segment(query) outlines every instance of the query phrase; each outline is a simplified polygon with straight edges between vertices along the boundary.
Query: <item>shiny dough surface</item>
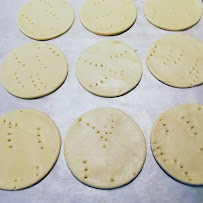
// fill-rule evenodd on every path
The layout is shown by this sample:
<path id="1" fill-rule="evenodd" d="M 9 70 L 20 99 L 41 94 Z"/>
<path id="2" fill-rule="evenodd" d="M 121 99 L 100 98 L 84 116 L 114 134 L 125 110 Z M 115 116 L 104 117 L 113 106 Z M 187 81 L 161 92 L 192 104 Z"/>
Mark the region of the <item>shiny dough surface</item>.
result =
<path id="1" fill-rule="evenodd" d="M 65 147 L 64 145 L 66 161 L 69 167 L 75 177 L 82 182 L 90 186 L 97 188 L 104 188 L 102 189 L 115 188 L 127 184 L 137 176 L 141 169 L 144 163 L 146 155 L 146 144 L 145 139 L 138 125 L 128 116 L 124 113 L 116 109 L 110 108 L 98 108 L 85 113 L 74 122 L 69 129 L 65 141 Z"/>
<path id="2" fill-rule="evenodd" d="M 36 183 L 46 176 L 51 169 L 55 163 L 58 157 L 60 151 L 61 141 L 59 132 L 57 127 L 50 117 L 38 111 L 30 109 L 22 109 L 10 112 L 0 117 L 0 189 L 11 190 L 16 190 L 28 187 Z"/>
<path id="3" fill-rule="evenodd" d="M 180 30 L 184 30 L 191 27 L 197 23 L 200 19 L 202 14 L 201 5 L 199 0 L 146 0 L 144 8 L 144 13 L 148 21 L 154 25 L 160 28 L 167 30 L 177 31 Z"/>
<path id="4" fill-rule="evenodd" d="M 61 51 L 55 47 L 49 44 L 40 42 L 32 42 L 24 45 L 15 49 L 8 54 L 2 64 L 0 71 L 0 76 L 3 84 L 6 89 L 12 94 L 18 97 L 23 98 L 29 99 L 41 97 L 51 93 L 61 86 L 65 80 L 67 76 L 68 70 L 68 65 L 65 57 Z"/>
<path id="5" fill-rule="evenodd" d="M 90 31 L 97 34 L 102 35 L 115 35 L 123 32 L 130 28 L 136 20 L 137 14 L 136 8 L 134 2 L 131 0 L 86 0 L 80 11 L 80 19 L 84 27 Z"/>
<path id="6" fill-rule="evenodd" d="M 162 168 L 170 175 L 177 180 L 187 184 L 196 185 L 203 185 L 203 106 L 198 104 L 187 104 L 176 106 L 162 113 L 156 121 L 153 127 L 151 135 L 151 148 L 154 156 L 157 161 Z"/>
<path id="7" fill-rule="evenodd" d="M 149 48 L 147 56 L 147 66 L 150 71 L 157 79 L 166 84 L 175 87 L 185 88 L 186 87 L 191 87 L 199 85 L 203 83 L 203 42 L 198 39 L 193 37 L 189 35 L 181 34 L 170 34 L 172 35 L 167 35 L 154 42 L 152 46 Z"/>
<path id="8" fill-rule="evenodd" d="M 67 1 L 63 0 L 30 0 L 21 8 L 18 14 L 18 25 L 21 31 L 26 35 L 31 38 L 38 40 L 46 40 L 54 38 L 63 34 L 69 30 L 72 25 L 74 21 L 74 11 L 70 4 Z"/>
<path id="9" fill-rule="evenodd" d="M 80 84 L 87 90 L 92 93 L 100 96 L 109 97 L 114 97 L 122 95 L 128 92 L 134 88 L 138 84 L 141 79 L 142 75 L 142 65 L 138 55 L 135 50 L 134 50 L 126 44 L 120 41 L 107 40 L 99 42 L 89 47 L 83 51 L 80 55 L 77 63 L 76 64 L 76 76 Z"/>

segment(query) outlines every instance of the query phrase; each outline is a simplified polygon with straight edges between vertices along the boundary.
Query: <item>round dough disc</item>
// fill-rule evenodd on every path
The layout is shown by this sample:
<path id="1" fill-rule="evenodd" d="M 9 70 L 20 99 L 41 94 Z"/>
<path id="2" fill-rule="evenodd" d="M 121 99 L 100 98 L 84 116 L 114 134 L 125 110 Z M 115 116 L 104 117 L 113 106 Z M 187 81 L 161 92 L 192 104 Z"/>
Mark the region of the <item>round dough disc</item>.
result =
<path id="1" fill-rule="evenodd" d="M 139 82 L 141 78 L 142 74 L 142 65 L 140 60 L 135 50 L 130 47 L 124 43 L 119 41 L 113 41 L 103 41 L 95 44 L 86 49 L 79 57 L 78 61 L 76 64 L 76 76 L 80 84 L 87 90 L 92 93 L 100 96 L 109 97 L 113 97 L 122 95 L 128 92 L 134 88 Z"/>
<path id="2" fill-rule="evenodd" d="M 155 158 L 161 167 L 170 175 L 177 180 L 187 184 L 198 185 L 203 185 L 203 120 L 203 106 L 198 104 L 186 104 L 182 105 L 176 106 L 166 111 L 158 118 L 153 127 L 151 135 L 151 146 L 153 154 Z"/>
<path id="3" fill-rule="evenodd" d="M 141 170 L 145 160 L 146 154 L 146 144 L 145 139 L 138 125 L 128 116 L 124 113 L 116 109 L 110 108 L 98 108 L 84 114 L 73 123 L 69 129 L 65 141 L 65 147 L 64 145 L 66 161 L 73 174 L 77 179 L 86 184 L 93 187 L 106 189 L 119 187 L 128 183 L 136 177 Z"/>
<path id="4" fill-rule="evenodd" d="M 144 8 L 144 13 L 148 21 L 154 25 L 162 29 L 175 31 L 184 30 L 191 27 L 197 23 L 200 20 L 202 11 L 201 10 L 201 5 L 199 1 L 200 0 L 146 0 L 146 2 Z"/>
<path id="5" fill-rule="evenodd" d="M 156 41 L 150 48 L 147 55 L 147 66 L 150 71 L 157 79 L 166 84 L 175 87 L 191 87 L 199 85 L 203 83 L 203 42 L 191 36 L 182 34 L 174 34 L 170 35 L 167 35 Z"/>
<path id="6" fill-rule="evenodd" d="M 4 61 L 0 70 L 0 74 L 2 82 L 5 88 L 12 94 L 18 97 L 25 98 L 35 98 L 43 96 L 49 94 L 59 88 L 65 80 L 67 76 L 68 71 L 68 67 L 66 59 L 62 52 L 55 47 L 49 44 L 38 42 L 34 42 L 22 46 L 14 50 L 8 54 Z"/>
<path id="7" fill-rule="evenodd" d="M 137 15 L 136 7 L 135 6 L 133 1 L 131 0 L 115 0 L 111 0 L 105 1 L 107 0 L 86 0 L 85 4 L 82 7 L 80 11 L 80 19 L 84 27 L 90 31 L 97 34 L 102 35 L 114 35 L 119 34 L 127 30 L 132 26 L 136 19 Z"/>
<path id="8" fill-rule="evenodd" d="M 70 4 L 69 4 L 64 0 L 31 0 L 25 4 L 20 10 L 18 14 L 18 25 L 21 31 L 26 35 L 31 38 L 38 40 L 46 40 L 54 38 L 63 34 L 69 30 L 72 25 L 74 21 L 74 11 Z"/>
<path id="9" fill-rule="evenodd" d="M 38 111 L 30 109 L 23 109 L 10 112 L 0 117 L 0 188 L 8 190 L 16 190 L 28 187 L 36 183 L 45 177 L 54 165 L 58 157 L 60 151 L 61 141 L 59 132 L 57 127 L 53 121 L 46 115 Z"/>

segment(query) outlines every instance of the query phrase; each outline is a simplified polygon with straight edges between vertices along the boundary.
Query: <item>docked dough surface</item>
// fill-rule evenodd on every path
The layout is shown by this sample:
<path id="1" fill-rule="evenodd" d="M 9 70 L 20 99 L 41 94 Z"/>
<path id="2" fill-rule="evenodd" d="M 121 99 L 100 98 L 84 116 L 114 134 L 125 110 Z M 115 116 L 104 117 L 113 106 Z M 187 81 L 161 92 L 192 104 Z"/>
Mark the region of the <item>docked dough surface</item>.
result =
<path id="1" fill-rule="evenodd" d="M 142 74 L 142 65 L 138 55 L 137 55 L 136 51 L 123 42 L 109 40 L 96 43 L 85 50 L 80 54 L 78 61 L 76 64 L 76 75 L 78 80 L 83 87 L 90 92 L 97 95 L 107 97 L 113 97 L 122 95 L 128 92 L 134 88 L 139 82 L 141 78 Z"/>
<path id="2" fill-rule="evenodd" d="M 168 110 L 161 114 L 155 123 L 152 130 L 151 137 L 151 146 L 153 154 L 155 158 L 162 168 L 170 175 L 174 178 L 184 183 L 195 185 L 203 185 L 203 106 L 198 104 L 186 104 L 182 105 L 176 106 Z"/>
<path id="3" fill-rule="evenodd" d="M 154 43 L 150 48 L 147 55 L 147 64 L 148 68 L 153 75 L 159 80 L 168 85 L 175 87 L 191 87 L 199 85 L 203 83 L 203 42 L 189 35 L 179 34 L 170 34 L 172 35 L 167 35 L 161 38 Z"/>
<path id="4" fill-rule="evenodd" d="M 97 34 L 102 35 L 115 35 L 123 32 L 130 28 L 136 20 L 137 14 L 136 8 L 132 0 L 86 0 L 80 11 L 80 19 L 84 27 L 90 31 Z"/>
<path id="5" fill-rule="evenodd" d="M 38 42 L 34 42 L 32 43 L 26 44 L 10 52 L 3 62 L 0 71 L 0 76 L 3 84 L 6 89 L 12 94 L 18 97 L 25 98 L 35 98 L 43 96 L 48 94 L 56 90 L 63 83 L 67 76 L 68 70 L 68 65 L 66 59 L 61 51 L 55 47 L 49 44 Z"/>
<path id="6" fill-rule="evenodd" d="M 194 25 L 200 20 L 202 12 L 201 9 L 201 5 L 199 0 L 146 0 L 146 2 L 144 8 L 144 13 L 148 21 L 154 25 L 160 28 L 174 31 L 183 30 L 193 26 Z"/>
<path id="7" fill-rule="evenodd" d="M 58 157 L 60 151 L 61 141 L 59 132 L 57 127 L 53 121 L 46 115 L 38 111 L 30 109 L 23 109 L 10 112 L 0 117 L 0 189 L 12 190 L 16 190 L 28 187 L 36 183 L 42 179 L 51 169 L 55 163 Z"/>
<path id="8" fill-rule="evenodd" d="M 21 31 L 26 35 L 31 38 L 38 40 L 46 40 L 51 39 L 63 34 L 70 29 L 74 21 L 74 11 L 70 4 L 64 0 L 31 0 L 25 4 L 20 10 L 18 14 L 18 25 Z"/>
<path id="9" fill-rule="evenodd" d="M 146 155 L 146 144 L 145 139 L 138 125 L 128 116 L 124 113 L 116 109 L 110 108 L 98 108 L 84 114 L 73 123 L 69 129 L 65 141 L 65 147 L 64 145 L 66 161 L 69 167 L 75 177 L 82 182 L 90 186 L 97 188 L 104 188 L 102 189 L 115 188 L 127 184 L 137 176 L 141 169 L 144 163 Z"/>

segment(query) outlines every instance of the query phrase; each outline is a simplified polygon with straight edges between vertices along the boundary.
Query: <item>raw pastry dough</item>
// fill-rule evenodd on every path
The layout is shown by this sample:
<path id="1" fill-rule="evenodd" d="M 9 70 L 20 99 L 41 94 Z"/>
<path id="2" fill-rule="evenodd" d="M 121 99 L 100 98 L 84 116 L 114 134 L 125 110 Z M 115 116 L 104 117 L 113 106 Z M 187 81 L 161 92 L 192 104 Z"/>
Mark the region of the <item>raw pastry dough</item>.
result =
<path id="1" fill-rule="evenodd" d="M 164 83 L 174 87 L 192 87 L 203 83 L 203 42 L 191 36 L 182 34 L 173 34 L 171 35 L 167 35 L 156 41 L 150 48 L 147 55 L 147 66 L 150 71 L 156 78 Z"/>
<path id="2" fill-rule="evenodd" d="M 155 158 L 162 168 L 170 175 L 176 179 L 184 183 L 195 185 L 203 185 L 203 106 L 198 104 L 186 104 L 182 105 L 176 106 L 168 110 L 161 114 L 155 123 L 152 130 L 151 137 L 151 146 L 153 154 Z"/>
<path id="3" fill-rule="evenodd" d="M 16 190 L 28 187 L 36 183 L 46 176 L 49 171 L 51 170 L 57 159 L 60 151 L 61 141 L 59 132 L 57 127 L 50 117 L 38 111 L 29 109 L 23 109 L 10 112 L 0 117 L 0 188 L 8 190 Z"/>
<path id="4" fill-rule="evenodd" d="M 93 187 L 106 189 L 119 187 L 128 183 L 136 177 L 140 171 L 144 163 L 146 155 L 146 144 L 145 139 L 138 125 L 128 116 L 124 113 L 116 109 L 110 108 L 98 108 L 84 114 L 73 123 L 69 129 L 65 141 L 65 147 L 64 145 L 66 161 L 69 167 L 75 177 L 82 182 Z"/>
<path id="5" fill-rule="evenodd" d="M 142 74 L 142 65 L 140 60 L 135 50 L 130 47 L 124 43 L 119 41 L 113 41 L 103 41 L 95 44 L 86 49 L 79 57 L 78 61 L 76 65 L 76 75 L 78 80 L 83 87 L 90 92 L 97 95 L 107 97 L 113 97 L 122 95 L 128 92 L 134 88 L 139 82 L 141 78 Z"/>
<path id="6" fill-rule="evenodd" d="M 20 10 L 18 16 L 18 25 L 21 31 L 26 35 L 31 38 L 38 40 L 46 40 L 54 38 L 63 34 L 69 30 L 72 25 L 74 21 L 74 11 L 70 4 L 69 4 L 64 0 L 31 0 L 25 4 Z"/>
<path id="7" fill-rule="evenodd" d="M 137 16 L 137 13 L 136 8 L 132 0 L 86 0 L 85 4 L 82 7 L 80 11 L 80 19 L 84 27 L 90 31 L 97 34 L 102 35 L 114 35 L 119 34 L 125 31 L 131 27 L 135 21 Z"/>
<path id="8" fill-rule="evenodd" d="M 54 91 L 63 83 L 67 76 L 68 71 L 68 67 L 66 59 L 61 51 L 55 47 L 51 45 L 44 43 L 38 42 L 34 42 L 22 46 L 14 50 L 8 55 L 4 61 L 0 70 L 0 74 L 2 82 L 5 88 L 12 94 L 18 97 L 25 98 L 35 98 L 43 96 L 48 94 Z"/>
<path id="9" fill-rule="evenodd" d="M 144 8 L 144 13 L 148 21 L 154 25 L 158 27 L 166 30 L 170 30 L 174 31 L 183 30 L 193 26 L 194 25 L 200 20 L 202 11 L 201 10 L 201 5 L 199 1 L 200 0 L 146 0 L 146 2 Z"/>

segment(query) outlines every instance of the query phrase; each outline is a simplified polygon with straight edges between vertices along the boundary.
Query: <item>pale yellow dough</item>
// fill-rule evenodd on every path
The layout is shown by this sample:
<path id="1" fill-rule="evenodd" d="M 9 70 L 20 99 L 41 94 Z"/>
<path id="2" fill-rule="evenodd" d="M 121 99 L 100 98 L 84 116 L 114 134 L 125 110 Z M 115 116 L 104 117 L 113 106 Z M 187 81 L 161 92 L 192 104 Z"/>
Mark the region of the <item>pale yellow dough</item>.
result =
<path id="1" fill-rule="evenodd" d="M 18 25 L 21 31 L 26 35 L 31 38 L 38 40 L 46 40 L 54 38 L 63 34 L 69 30 L 72 25 L 74 21 L 74 11 L 70 4 L 68 4 L 68 2 L 64 0 L 31 0 L 25 4 L 20 10 L 18 14 Z"/>
<path id="2" fill-rule="evenodd" d="M 168 85 L 175 87 L 180 87 L 184 88 L 187 87 L 191 87 L 199 85 L 203 83 L 203 42 L 189 35 L 179 34 L 170 34 L 172 35 L 167 35 L 161 38 L 154 43 L 150 48 L 147 55 L 147 64 L 148 68 L 153 75 L 159 80 Z"/>
<path id="3" fill-rule="evenodd" d="M 155 158 L 161 167 L 170 175 L 174 178 L 181 182 L 193 185 L 203 185 L 203 106 L 198 104 L 185 104 L 183 105 L 176 106 L 168 110 L 161 114 L 155 123 L 152 130 L 151 137 L 151 146 L 153 154 Z"/>
<path id="4" fill-rule="evenodd" d="M 80 19 L 84 27 L 90 31 L 97 34 L 102 35 L 114 35 L 119 34 L 125 31 L 131 27 L 135 21 L 137 16 L 137 13 L 136 8 L 133 1 L 131 0 L 86 0 L 80 11 Z"/>
<path id="5" fill-rule="evenodd" d="M 65 141 L 65 145 L 64 147 L 66 160 L 69 167 L 75 177 L 82 182 L 93 187 L 106 189 L 119 187 L 128 183 L 136 177 L 142 168 L 146 155 L 146 144 L 145 139 L 138 125 L 128 116 L 124 113 L 116 109 L 110 108 L 97 108 L 84 114 L 73 123 L 69 129 Z"/>
<path id="6" fill-rule="evenodd" d="M 194 25 L 200 20 L 202 12 L 201 9 L 201 5 L 199 0 L 146 0 L 144 8 L 144 13 L 148 21 L 154 25 L 162 29 L 175 31 L 182 30 L 192 27 Z"/>
<path id="7" fill-rule="evenodd" d="M 54 91 L 62 85 L 67 76 L 68 70 L 68 65 L 66 59 L 61 51 L 55 47 L 49 44 L 38 42 L 34 42 L 22 46 L 10 52 L 3 62 L 0 71 L 0 76 L 3 84 L 6 89 L 12 94 L 18 97 L 30 99 L 40 97 L 48 94 Z"/>
<path id="8" fill-rule="evenodd" d="M 0 117 L 0 189 L 11 190 L 16 190 L 24 188 L 31 186 L 39 181 L 47 175 L 54 165 L 58 157 L 60 150 L 61 143 L 60 134 L 57 127 L 50 117 L 38 111 L 30 109 L 23 109 L 10 112 Z"/>
<path id="9" fill-rule="evenodd" d="M 91 46 L 82 52 L 79 57 L 78 61 L 76 64 L 76 76 L 81 85 L 87 90 L 92 93 L 100 96 L 109 97 L 113 97 L 122 95 L 128 92 L 134 88 L 139 82 L 141 78 L 142 74 L 142 65 L 138 55 L 135 50 L 134 50 L 126 44 L 122 42 L 109 40 L 110 41 L 103 41 L 95 44 Z"/>

